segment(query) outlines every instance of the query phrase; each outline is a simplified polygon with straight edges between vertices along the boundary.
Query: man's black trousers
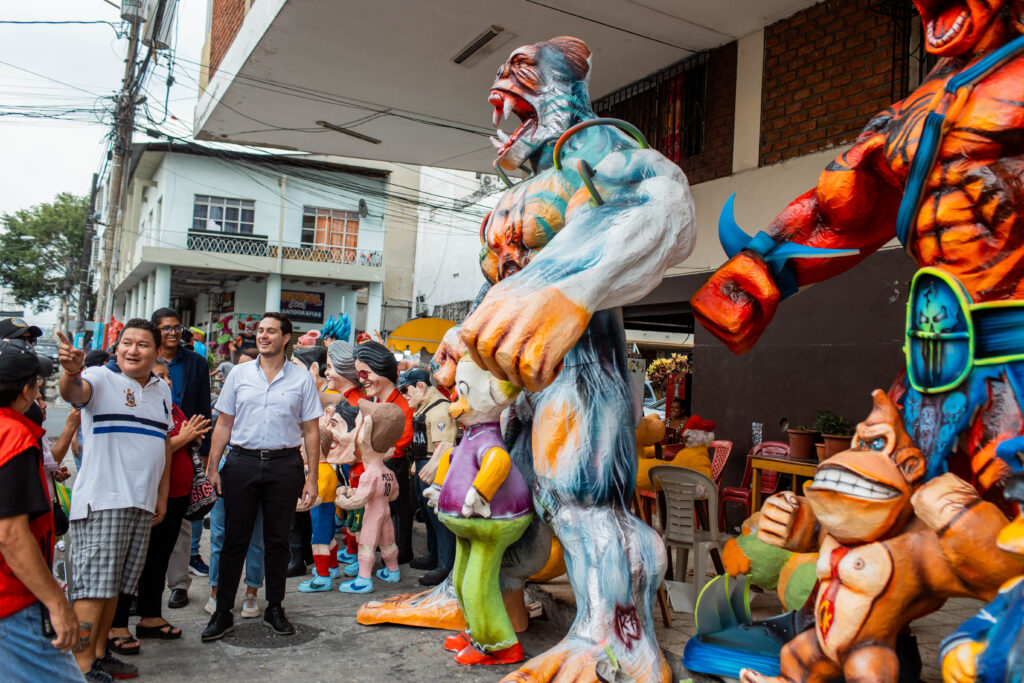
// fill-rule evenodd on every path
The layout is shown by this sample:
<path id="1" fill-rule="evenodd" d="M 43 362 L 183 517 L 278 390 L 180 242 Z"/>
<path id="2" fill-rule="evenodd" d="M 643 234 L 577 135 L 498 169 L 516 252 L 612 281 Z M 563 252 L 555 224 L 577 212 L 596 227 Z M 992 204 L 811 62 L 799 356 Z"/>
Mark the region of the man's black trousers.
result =
<path id="1" fill-rule="evenodd" d="M 289 532 L 296 504 L 302 492 L 305 478 L 302 461 L 298 453 L 267 459 L 242 454 L 232 449 L 220 473 L 225 512 L 225 531 L 220 563 L 217 599 L 217 610 L 230 611 L 233 607 L 238 585 L 258 510 L 262 505 L 265 554 L 266 597 L 269 604 L 281 604 L 285 594 L 287 568 L 290 560 Z"/>

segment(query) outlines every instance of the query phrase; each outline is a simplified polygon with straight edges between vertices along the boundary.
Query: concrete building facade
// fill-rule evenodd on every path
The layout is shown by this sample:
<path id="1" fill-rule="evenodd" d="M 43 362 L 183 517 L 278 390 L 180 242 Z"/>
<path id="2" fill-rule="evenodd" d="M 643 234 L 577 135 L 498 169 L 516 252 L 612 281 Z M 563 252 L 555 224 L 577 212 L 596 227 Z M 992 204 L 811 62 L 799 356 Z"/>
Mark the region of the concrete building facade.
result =
<path id="1" fill-rule="evenodd" d="M 413 260 L 404 244 L 415 241 L 402 234 L 393 249 L 388 238 L 389 171 L 286 156 L 270 156 L 175 144 L 136 144 L 129 173 L 129 193 L 113 279 L 115 318 L 147 317 L 157 308 L 170 305 L 181 311 L 183 322 L 211 333 L 220 319 L 229 318 L 236 333 L 238 322 L 258 318 L 263 311 L 280 310 L 291 316 L 298 331 L 319 328 L 327 317 L 344 311 L 353 320 L 354 330 L 385 330 L 384 284 L 390 247 L 409 271 Z M 408 318 L 407 307 L 390 322 L 396 325 Z M 411 277 L 407 285 L 406 301 L 411 300 Z"/>

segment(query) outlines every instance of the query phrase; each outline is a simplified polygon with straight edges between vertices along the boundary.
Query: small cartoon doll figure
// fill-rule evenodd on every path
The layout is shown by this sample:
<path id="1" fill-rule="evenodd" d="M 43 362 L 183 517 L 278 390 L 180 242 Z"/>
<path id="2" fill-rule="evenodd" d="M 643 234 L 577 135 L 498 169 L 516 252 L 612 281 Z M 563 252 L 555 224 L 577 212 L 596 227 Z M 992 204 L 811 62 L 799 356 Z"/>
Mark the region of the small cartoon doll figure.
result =
<path id="1" fill-rule="evenodd" d="M 457 537 L 456 557 L 452 575 L 454 588 L 467 625 L 467 631 L 447 638 L 443 647 L 457 653 L 455 660 L 462 664 L 509 664 L 524 660 L 523 652 L 503 603 L 498 578 L 499 567 L 505 549 L 519 538 L 529 525 L 532 517 L 531 496 L 526 483 L 505 449 L 499 422 L 502 411 L 511 404 L 521 390 L 508 382 L 498 380 L 465 355 L 456 367 L 457 400 L 449 408 L 450 414 L 463 425 L 466 431 L 460 444 L 441 459 L 434 483 L 424 494 L 435 505 L 440 519 Z"/>
<path id="2" fill-rule="evenodd" d="M 316 502 L 310 511 L 312 527 L 312 535 L 311 542 L 315 568 L 313 577 L 298 585 L 299 592 L 325 592 L 333 589 L 333 579 L 342 576 L 337 556 L 337 542 L 335 541 L 336 493 L 339 483 L 334 467 L 327 461 L 334 441 L 333 434 L 327 425 L 320 424 L 320 457 L 318 467 L 318 496 Z"/>
<path id="3" fill-rule="evenodd" d="M 345 510 L 365 508 L 361 528 L 358 533 L 358 562 L 345 568 L 344 573 L 350 576 L 358 572 L 356 579 L 341 584 L 339 591 L 347 593 L 371 593 L 374 589 L 371 572 L 375 563 L 375 549 L 379 546 L 385 566 L 377 571 L 376 576 L 386 582 L 397 583 L 400 579 L 394 528 L 390 514 L 389 502 L 398 497 L 397 481 L 384 462 L 393 456 L 394 447 L 404 431 L 405 417 L 399 407 L 389 403 L 375 403 L 362 399 L 357 403 L 360 412 L 356 425 L 355 448 L 356 458 L 365 465 L 357 488 L 338 487 L 335 506 Z"/>
<path id="4" fill-rule="evenodd" d="M 947 683 L 964 683 L 978 681 L 985 683 L 1021 683 L 1024 679 L 1024 575 L 1017 575 L 1003 584 L 994 600 L 942 641 L 940 652 L 943 679 Z M 1011 472 L 1004 490 L 1005 499 L 1024 508 L 1024 436 L 1001 442 L 995 453 L 1011 467 Z M 997 542 L 1001 550 L 1017 556 L 1024 556 L 1024 511 L 1000 531 Z"/>

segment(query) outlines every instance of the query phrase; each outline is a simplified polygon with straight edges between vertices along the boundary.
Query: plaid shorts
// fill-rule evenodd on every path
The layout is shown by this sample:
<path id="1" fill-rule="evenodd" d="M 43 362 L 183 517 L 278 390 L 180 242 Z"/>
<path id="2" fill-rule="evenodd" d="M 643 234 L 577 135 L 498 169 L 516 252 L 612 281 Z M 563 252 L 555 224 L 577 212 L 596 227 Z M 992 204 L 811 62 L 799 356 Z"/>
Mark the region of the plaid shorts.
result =
<path id="1" fill-rule="evenodd" d="M 153 514 L 139 508 L 90 510 L 86 518 L 71 521 L 70 530 L 72 541 L 72 582 L 70 588 L 70 600 L 114 598 L 120 594 L 135 595 L 144 565 L 152 526 Z"/>

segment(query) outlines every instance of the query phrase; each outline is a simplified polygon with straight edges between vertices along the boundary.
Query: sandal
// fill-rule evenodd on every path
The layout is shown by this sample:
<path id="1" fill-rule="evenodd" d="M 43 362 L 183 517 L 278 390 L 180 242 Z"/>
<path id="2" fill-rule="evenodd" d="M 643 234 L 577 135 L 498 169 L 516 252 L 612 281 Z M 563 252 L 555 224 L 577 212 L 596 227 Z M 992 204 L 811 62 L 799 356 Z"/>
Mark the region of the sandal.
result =
<path id="1" fill-rule="evenodd" d="M 140 624 L 136 626 L 136 634 L 139 639 L 150 638 L 168 640 L 180 639 L 182 635 L 182 630 L 167 623 L 162 625 L 149 627 Z"/>
<path id="2" fill-rule="evenodd" d="M 139 655 L 140 649 L 140 642 L 133 636 L 128 636 L 112 637 L 107 639 L 107 646 L 109 650 L 123 656 Z"/>

